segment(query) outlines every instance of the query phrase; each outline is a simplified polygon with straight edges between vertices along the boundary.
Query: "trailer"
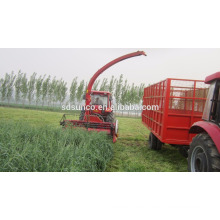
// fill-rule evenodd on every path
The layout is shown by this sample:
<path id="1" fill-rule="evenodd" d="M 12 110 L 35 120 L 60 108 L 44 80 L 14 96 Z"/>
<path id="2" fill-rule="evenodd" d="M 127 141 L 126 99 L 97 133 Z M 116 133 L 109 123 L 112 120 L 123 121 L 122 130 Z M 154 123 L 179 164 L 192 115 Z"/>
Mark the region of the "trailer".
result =
<path id="1" fill-rule="evenodd" d="M 205 106 L 206 99 L 208 91 L 208 86 L 201 80 L 180 79 L 168 78 L 167 79 L 158 83 L 149 86 L 144 89 L 143 102 L 142 121 L 145 126 L 150 130 L 149 141 L 149 148 L 156 150 L 160 150 L 164 143 L 176 146 L 186 150 L 190 144 L 195 134 L 189 133 L 190 127 L 196 122 L 202 119 L 203 110 Z"/>

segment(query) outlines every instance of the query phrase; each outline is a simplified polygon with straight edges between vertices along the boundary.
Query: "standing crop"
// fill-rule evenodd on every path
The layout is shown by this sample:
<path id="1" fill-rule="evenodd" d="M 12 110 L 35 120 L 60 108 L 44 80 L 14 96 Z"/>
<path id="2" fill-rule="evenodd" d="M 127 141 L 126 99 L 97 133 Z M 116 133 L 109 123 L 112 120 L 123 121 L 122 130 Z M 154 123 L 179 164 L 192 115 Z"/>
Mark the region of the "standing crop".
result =
<path id="1" fill-rule="evenodd" d="M 111 141 L 104 133 L 90 132 L 78 129 L 66 129 L 65 132 L 61 129 L 48 126 L 33 127 L 26 122 L 18 121 L 20 122 L 6 121 L 2 120 L 0 124 L 0 171 L 3 172 L 58 172 L 77 171 L 90 172 L 105 171 L 107 162 L 108 163 L 113 155 L 113 150 Z"/>

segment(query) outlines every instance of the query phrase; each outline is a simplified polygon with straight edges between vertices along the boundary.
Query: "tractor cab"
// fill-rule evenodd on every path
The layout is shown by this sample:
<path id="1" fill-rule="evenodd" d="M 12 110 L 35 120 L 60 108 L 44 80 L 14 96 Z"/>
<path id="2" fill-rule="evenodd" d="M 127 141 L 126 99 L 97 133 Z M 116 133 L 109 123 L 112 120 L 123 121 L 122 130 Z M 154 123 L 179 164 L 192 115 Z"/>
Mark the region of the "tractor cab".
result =
<path id="1" fill-rule="evenodd" d="M 113 123 L 114 121 L 114 116 L 112 106 L 112 96 L 110 92 L 104 91 L 91 91 L 91 100 L 89 108 L 90 115 L 94 116 L 100 120 L 104 122 L 109 122 Z M 85 114 L 85 110 L 86 106 L 84 106 L 83 110 L 82 110 L 80 115 L 79 120 L 84 120 Z"/>
<path id="2" fill-rule="evenodd" d="M 112 108 L 111 110 L 112 104 L 112 96 L 110 92 L 102 91 L 91 91 L 91 114 L 97 114 L 102 117 L 103 117 L 103 120 L 106 121 L 106 118 L 108 114 L 112 112 Z"/>
<path id="3" fill-rule="evenodd" d="M 219 127 L 220 123 L 220 71 L 218 75 L 218 77 L 217 74 L 210 75 L 213 77 L 207 77 L 205 82 L 209 84 L 210 84 L 209 90 L 207 98 L 206 103 L 203 114 L 203 120 L 212 122 L 218 125 Z"/>
<path id="4" fill-rule="evenodd" d="M 112 97 L 110 92 L 102 91 L 91 91 L 91 105 L 100 106 L 100 105 L 102 106 L 106 106 L 104 107 L 109 108 L 111 107 Z"/>

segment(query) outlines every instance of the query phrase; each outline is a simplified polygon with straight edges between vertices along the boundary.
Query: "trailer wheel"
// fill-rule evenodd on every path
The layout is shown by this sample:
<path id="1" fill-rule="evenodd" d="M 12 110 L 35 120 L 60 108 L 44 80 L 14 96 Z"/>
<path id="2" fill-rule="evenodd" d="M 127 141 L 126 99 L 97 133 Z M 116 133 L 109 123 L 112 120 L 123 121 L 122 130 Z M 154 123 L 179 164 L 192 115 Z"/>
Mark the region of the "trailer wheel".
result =
<path id="1" fill-rule="evenodd" d="M 162 142 L 151 132 L 149 136 L 149 148 L 155 150 L 161 150 L 162 146 Z"/>
<path id="2" fill-rule="evenodd" d="M 220 171 L 220 156 L 217 150 L 215 145 L 210 136 L 206 133 L 201 133 L 194 137 L 190 146 L 188 161 L 188 171 L 193 172 L 215 172 Z"/>
<path id="3" fill-rule="evenodd" d="M 182 156 L 186 158 L 188 158 L 188 153 L 189 147 L 187 146 L 178 146 L 179 151 Z"/>

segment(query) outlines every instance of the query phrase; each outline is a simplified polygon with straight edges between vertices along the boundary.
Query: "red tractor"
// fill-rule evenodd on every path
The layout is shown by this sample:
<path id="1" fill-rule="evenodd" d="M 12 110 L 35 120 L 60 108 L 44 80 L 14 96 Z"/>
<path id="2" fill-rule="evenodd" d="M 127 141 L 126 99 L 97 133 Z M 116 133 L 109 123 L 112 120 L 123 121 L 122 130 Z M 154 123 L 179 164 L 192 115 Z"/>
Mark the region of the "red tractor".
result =
<path id="1" fill-rule="evenodd" d="M 118 135 L 118 121 L 114 119 L 114 116 L 112 108 L 112 97 L 111 93 L 104 91 L 92 91 L 93 85 L 98 76 L 111 66 L 117 63 L 126 59 L 142 55 L 147 55 L 142 51 L 136 51 L 138 52 L 131 53 L 120 57 L 110 62 L 97 71 L 90 80 L 86 91 L 85 100 L 85 105 L 80 115 L 79 120 L 67 120 L 64 114 L 59 124 L 63 126 L 71 125 L 71 127 L 82 127 L 88 129 L 88 130 L 103 131 L 112 136 L 114 142 L 116 142 Z"/>
<path id="2" fill-rule="evenodd" d="M 197 134 L 193 139 L 190 146 L 188 157 L 188 170 L 192 172 L 201 172 L 220 171 L 220 72 L 215 73 L 205 78 L 205 83 L 210 85 L 205 106 L 203 113 L 203 118 L 202 116 L 203 121 L 199 121 L 193 124 L 189 132 L 192 134 Z"/>

